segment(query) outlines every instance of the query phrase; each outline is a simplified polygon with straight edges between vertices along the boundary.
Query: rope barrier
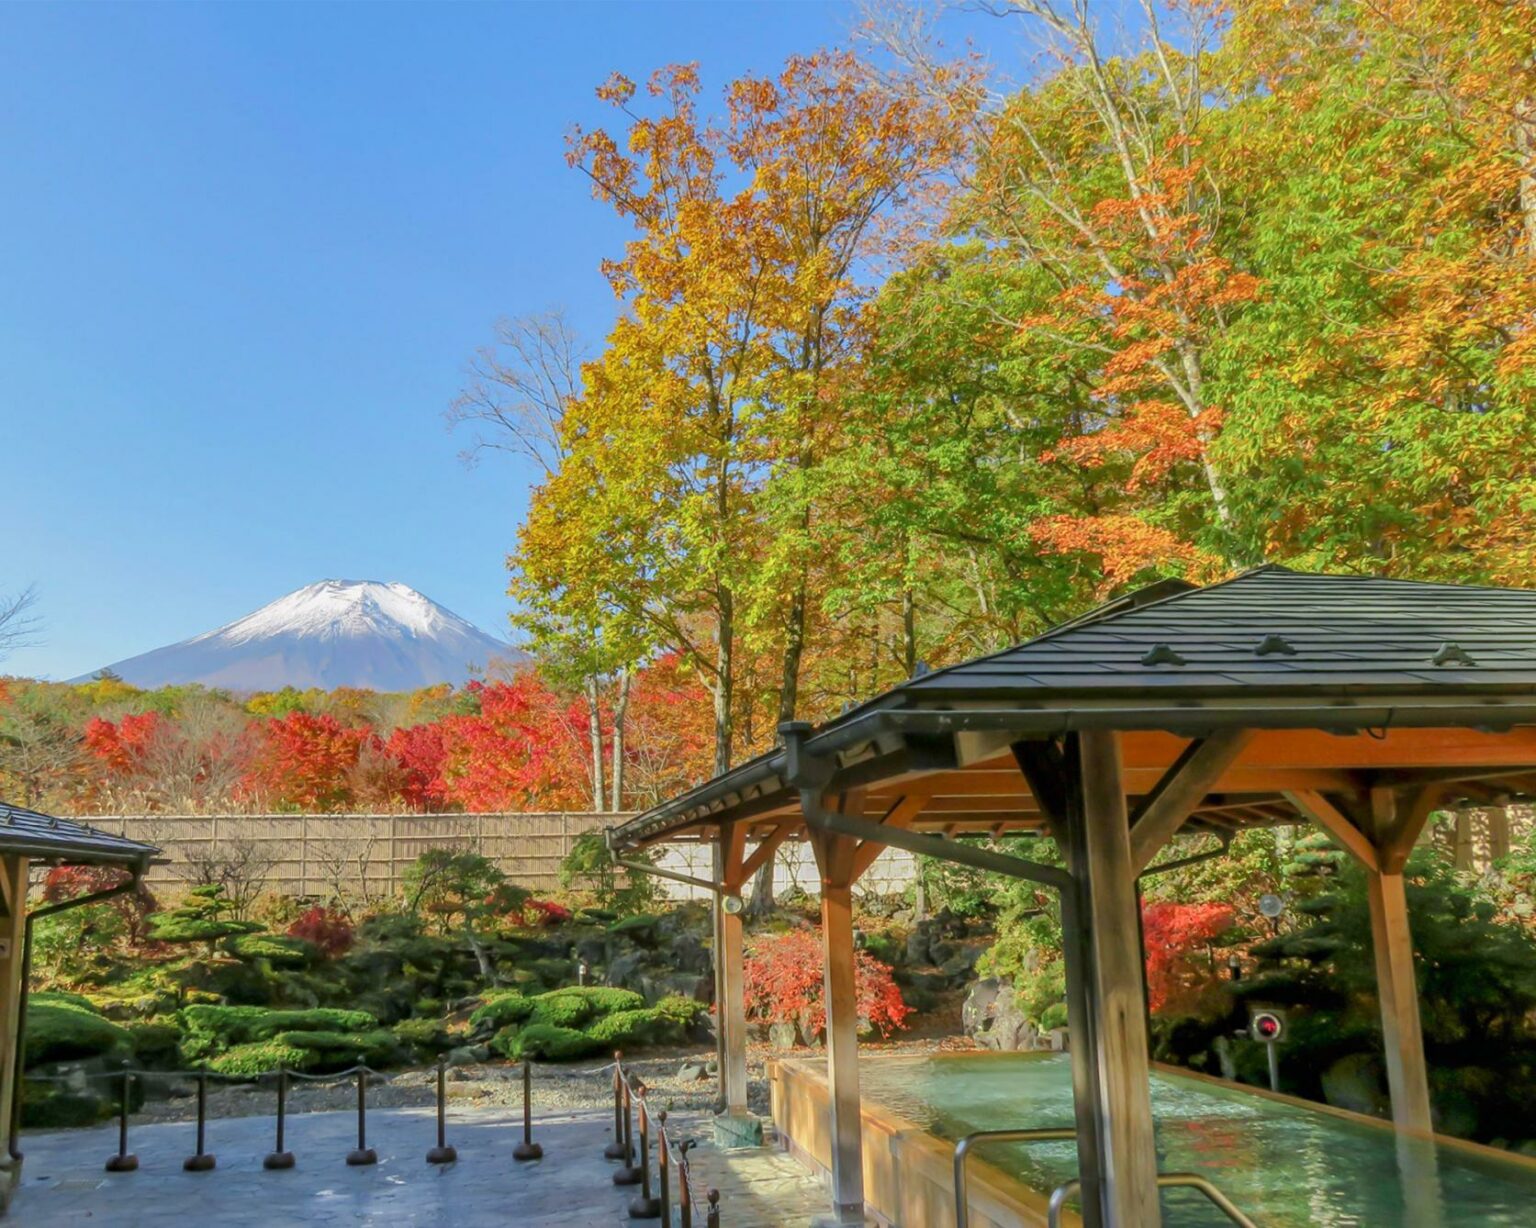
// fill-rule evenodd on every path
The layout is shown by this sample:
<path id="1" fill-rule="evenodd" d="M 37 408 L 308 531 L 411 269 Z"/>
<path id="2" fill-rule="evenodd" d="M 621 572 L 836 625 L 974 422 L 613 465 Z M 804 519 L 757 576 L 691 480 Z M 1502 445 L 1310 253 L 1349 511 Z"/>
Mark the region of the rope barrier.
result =
<path id="1" fill-rule="evenodd" d="M 611 1176 L 615 1185 L 640 1184 L 641 1190 L 631 1201 L 627 1214 L 634 1219 L 661 1219 L 670 1228 L 676 1220 L 680 1228 L 693 1228 L 694 1209 L 699 1200 L 687 1152 L 698 1143 L 691 1138 L 674 1142 L 666 1129 L 667 1113 L 662 1109 L 653 1118 L 646 1100 L 645 1082 L 624 1069 L 621 1052 L 616 1052 L 613 1067 L 615 1079 L 615 1132 L 622 1146 L 605 1148 L 604 1157 L 623 1161 Z M 706 1191 L 706 1228 L 719 1228 L 719 1191 L 712 1188 Z M 650 1137 L 654 1129 L 657 1141 L 658 1194 L 652 1191 L 650 1164 Z M 632 1120 L 637 1104 L 639 1119 L 639 1147 L 637 1155 L 632 1142 Z M 676 1197 L 675 1216 L 673 1193 Z"/>

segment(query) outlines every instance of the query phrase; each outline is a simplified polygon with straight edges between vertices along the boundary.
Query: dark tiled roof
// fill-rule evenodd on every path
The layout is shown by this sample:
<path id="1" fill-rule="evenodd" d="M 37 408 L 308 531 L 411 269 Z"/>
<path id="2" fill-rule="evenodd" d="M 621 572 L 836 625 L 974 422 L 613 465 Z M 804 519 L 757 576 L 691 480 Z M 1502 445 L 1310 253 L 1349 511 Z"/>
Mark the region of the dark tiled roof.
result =
<path id="1" fill-rule="evenodd" d="M 110 834 L 84 824 L 0 802 L 0 853 L 20 853 L 32 858 L 84 864 L 131 864 L 145 862 L 160 851 L 153 846 Z"/>
<path id="2" fill-rule="evenodd" d="M 1536 591 L 1438 584 L 1360 576 L 1308 574 L 1268 565 L 1211 587 L 1180 592 L 1138 607 L 1117 603 L 1002 652 L 916 678 L 897 688 L 911 703 L 962 693 L 971 698 L 1033 697 L 1042 692 L 1099 695 L 1130 689 L 1142 694 L 1235 690 L 1536 690 Z"/>

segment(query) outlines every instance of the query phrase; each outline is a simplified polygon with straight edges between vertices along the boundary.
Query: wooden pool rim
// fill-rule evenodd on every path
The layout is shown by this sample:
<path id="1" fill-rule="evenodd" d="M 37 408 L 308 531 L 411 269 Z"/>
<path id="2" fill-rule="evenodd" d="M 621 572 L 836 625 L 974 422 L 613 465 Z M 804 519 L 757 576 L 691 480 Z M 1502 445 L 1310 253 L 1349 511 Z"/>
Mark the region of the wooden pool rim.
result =
<path id="1" fill-rule="evenodd" d="M 954 1228 L 953 1142 L 945 1140 L 879 1102 L 860 1102 L 866 1208 L 884 1225 Z M 831 1152 L 829 1095 L 821 1059 L 782 1057 L 767 1062 L 773 1120 L 785 1148 L 814 1170 L 830 1172 Z M 985 1159 L 983 1152 L 968 1160 L 970 1210 L 973 1228 L 1045 1228 L 1048 1197 Z M 1401 1133 L 1387 1120 L 1167 1064 L 1152 1063 L 1155 1071 L 1266 1099 L 1390 1133 Z M 1416 1135 L 1475 1160 L 1500 1162 L 1536 1175 L 1536 1158 L 1443 1134 Z M 938 1054 L 946 1060 L 996 1058 L 995 1052 L 963 1050 Z M 1063 1215 L 1064 1226 L 1081 1228 L 1081 1219 L 1069 1209 Z M 1032 1122 L 1027 1125 L 1072 1126 L 1073 1122 Z"/>

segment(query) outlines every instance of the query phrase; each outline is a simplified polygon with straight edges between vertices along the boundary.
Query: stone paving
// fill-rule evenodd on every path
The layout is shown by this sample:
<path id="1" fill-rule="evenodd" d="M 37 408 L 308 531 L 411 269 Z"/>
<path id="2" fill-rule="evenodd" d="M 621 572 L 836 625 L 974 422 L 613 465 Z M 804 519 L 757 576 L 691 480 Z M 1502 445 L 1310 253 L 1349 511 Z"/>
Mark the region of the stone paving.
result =
<path id="1" fill-rule="evenodd" d="M 356 1114 L 335 1112 L 296 1114 L 288 1120 L 286 1146 L 298 1156 L 294 1170 L 267 1173 L 260 1163 L 273 1144 L 271 1117 L 210 1120 L 207 1148 L 218 1157 L 215 1172 L 185 1173 L 181 1162 L 194 1148 L 194 1128 L 186 1122 L 133 1127 L 128 1145 L 141 1164 L 133 1174 L 108 1174 L 101 1167 L 117 1146 L 116 1126 L 25 1135 L 23 1179 L 12 1204 L 9 1222 L 29 1228 L 92 1223 L 118 1228 L 160 1228 L 181 1223 L 229 1228 L 305 1228 L 326 1223 L 417 1228 L 590 1228 L 634 1224 L 625 1211 L 634 1189 L 615 1187 L 602 1150 L 611 1137 L 611 1113 L 587 1111 L 545 1116 L 535 1121 L 534 1137 L 545 1149 L 545 1159 L 518 1164 L 510 1156 L 521 1135 L 521 1115 L 506 1108 L 450 1111 L 447 1135 L 460 1160 L 441 1169 L 424 1163 L 425 1150 L 436 1141 L 431 1111 L 387 1110 L 368 1114 L 368 1142 L 380 1155 L 377 1166 L 349 1169 L 343 1158 L 356 1144 Z M 722 1228 L 806 1228 L 827 1206 L 823 1185 L 790 1157 L 771 1148 L 721 1152 L 711 1145 L 708 1119 L 678 1121 L 676 1135 L 701 1140 L 690 1156 L 699 1186 L 720 1188 Z"/>

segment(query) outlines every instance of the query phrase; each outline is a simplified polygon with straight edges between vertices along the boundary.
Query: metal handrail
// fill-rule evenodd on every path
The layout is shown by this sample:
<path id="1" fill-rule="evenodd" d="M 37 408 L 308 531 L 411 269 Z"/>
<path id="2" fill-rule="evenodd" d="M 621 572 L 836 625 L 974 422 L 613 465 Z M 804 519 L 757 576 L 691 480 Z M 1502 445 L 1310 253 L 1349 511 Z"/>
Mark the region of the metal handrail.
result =
<path id="1" fill-rule="evenodd" d="M 973 1132 L 960 1139 L 955 1148 L 954 1164 L 955 1212 L 956 1228 L 969 1228 L 969 1205 L 966 1161 L 973 1146 L 983 1142 L 1035 1142 L 1076 1140 L 1076 1130 L 1068 1128 L 1035 1128 L 1031 1129 L 1000 1129 Z"/>
<path id="2" fill-rule="evenodd" d="M 1257 1224 L 1238 1208 L 1206 1177 L 1193 1173 L 1158 1173 L 1156 1179 L 1157 1188 L 1182 1187 L 1192 1188 L 1203 1194 L 1239 1228 L 1258 1228 Z M 1061 1213 L 1066 1201 L 1080 1192 L 1081 1182 L 1077 1179 L 1072 1179 L 1057 1188 L 1051 1195 L 1048 1205 L 1047 1228 L 1060 1228 Z"/>

